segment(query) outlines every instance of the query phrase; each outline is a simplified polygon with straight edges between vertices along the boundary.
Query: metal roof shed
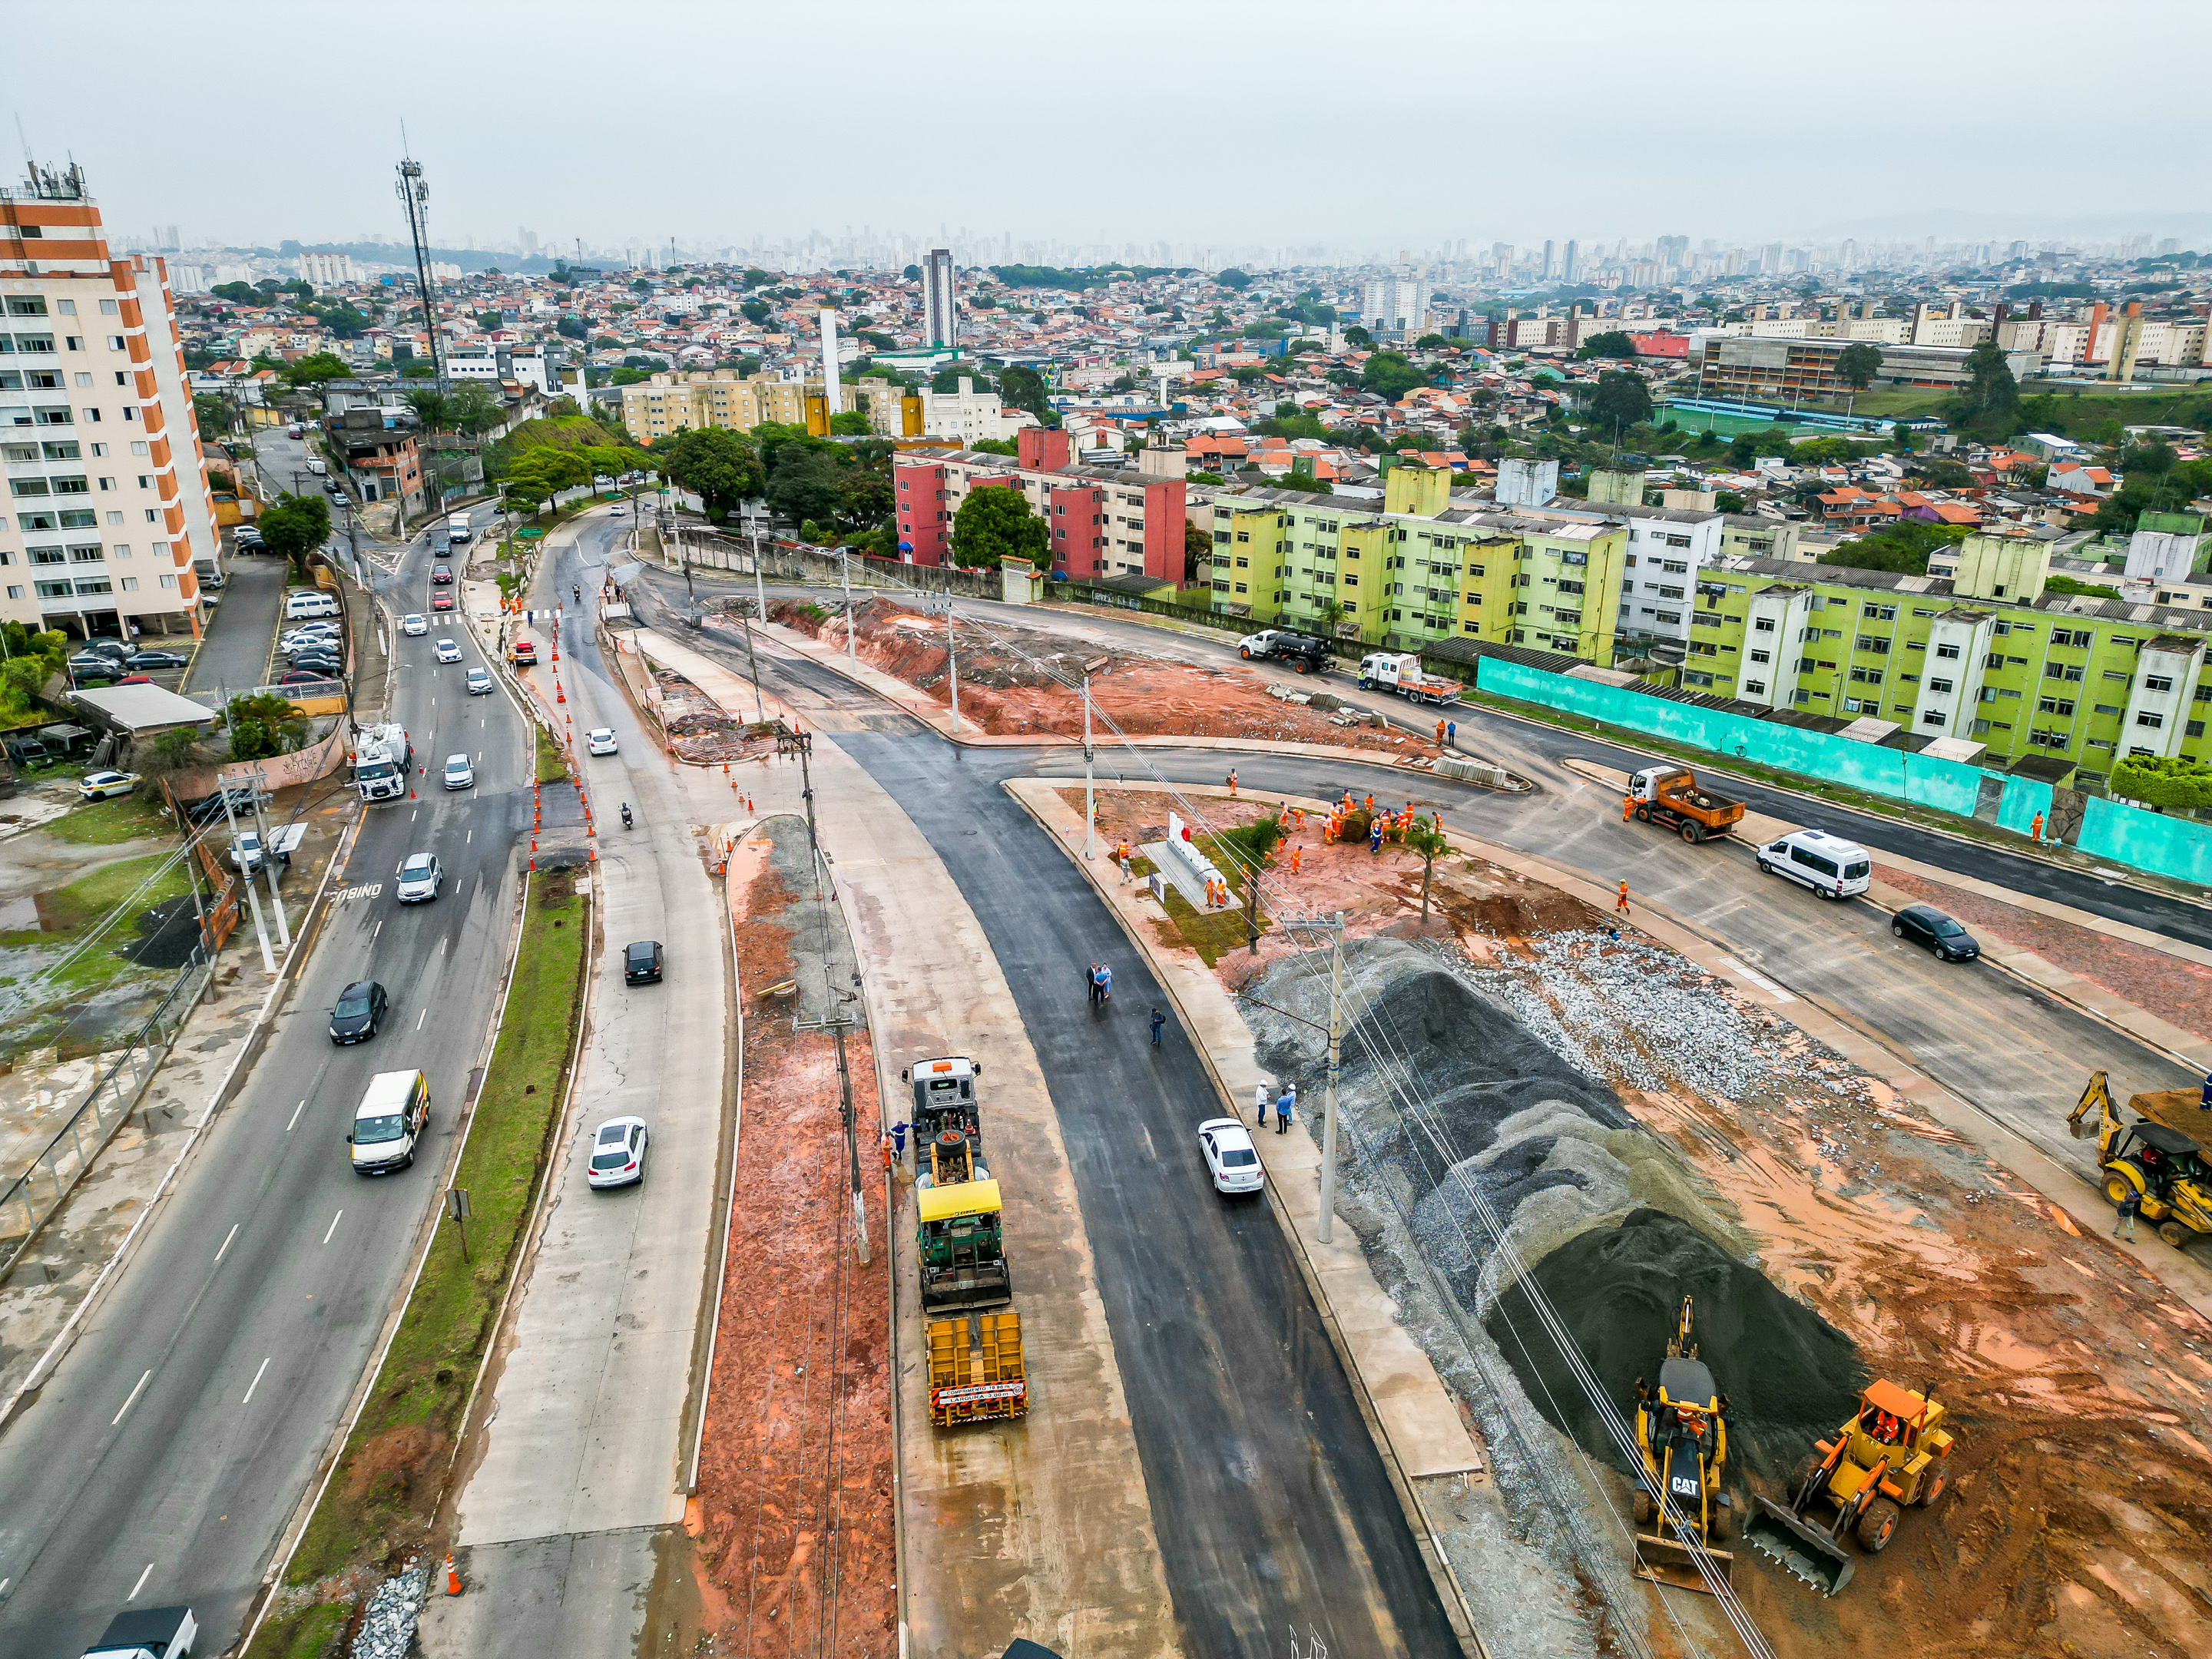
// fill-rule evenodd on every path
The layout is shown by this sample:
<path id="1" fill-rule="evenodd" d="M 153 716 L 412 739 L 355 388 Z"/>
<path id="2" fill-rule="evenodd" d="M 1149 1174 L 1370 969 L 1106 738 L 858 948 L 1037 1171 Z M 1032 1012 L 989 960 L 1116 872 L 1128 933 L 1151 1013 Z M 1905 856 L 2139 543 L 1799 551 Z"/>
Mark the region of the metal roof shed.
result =
<path id="1" fill-rule="evenodd" d="M 74 692 L 71 702 L 109 730 L 132 735 L 210 723 L 216 718 L 216 711 L 198 702 L 154 684 L 113 687 Z"/>

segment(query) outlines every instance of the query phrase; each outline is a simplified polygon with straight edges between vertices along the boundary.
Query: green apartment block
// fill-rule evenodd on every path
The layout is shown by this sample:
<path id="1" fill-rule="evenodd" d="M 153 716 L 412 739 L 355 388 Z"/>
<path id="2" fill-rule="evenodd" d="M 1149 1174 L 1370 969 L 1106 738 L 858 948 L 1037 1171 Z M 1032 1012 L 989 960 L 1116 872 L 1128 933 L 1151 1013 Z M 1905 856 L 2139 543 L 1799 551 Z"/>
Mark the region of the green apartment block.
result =
<path id="1" fill-rule="evenodd" d="M 1292 491 L 1194 492 L 1194 499 L 1212 508 L 1213 610 L 1252 617 L 1254 623 L 1335 632 L 1340 638 L 1400 650 L 1420 650 L 1447 638 L 1480 641 L 1562 652 L 1595 663 L 1611 663 L 1627 538 L 1627 526 L 1615 519 L 1559 517 L 1451 501 L 1448 471 L 1400 465 L 1387 472 L 1382 507 Z"/>
<path id="2" fill-rule="evenodd" d="M 2203 672 L 2212 615 L 2172 607 L 2047 592 L 2049 544 L 2031 536 L 1984 532 L 1961 543 L 1956 575 L 1948 579 L 1729 557 L 1700 571 L 1683 686 L 1742 702 L 1845 722 L 1881 720 L 1915 737 L 1982 742 L 1990 760 L 2043 757 L 2100 776 L 2127 753 L 2212 758 L 2204 734 L 2212 692 Z"/>

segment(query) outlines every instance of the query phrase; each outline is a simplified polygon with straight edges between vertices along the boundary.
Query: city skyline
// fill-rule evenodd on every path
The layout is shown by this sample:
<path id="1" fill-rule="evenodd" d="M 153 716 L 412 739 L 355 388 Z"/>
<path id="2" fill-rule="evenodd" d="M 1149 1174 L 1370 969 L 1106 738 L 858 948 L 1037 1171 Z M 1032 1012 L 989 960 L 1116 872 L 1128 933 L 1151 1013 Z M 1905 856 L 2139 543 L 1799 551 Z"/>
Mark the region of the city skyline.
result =
<path id="1" fill-rule="evenodd" d="M 1455 240 L 1639 242 L 1668 234 L 1750 240 L 2212 238 L 2212 214 L 2195 209 L 2183 101 L 2083 100 L 2073 109 L 2039 92 L 2056 40 L 2080 21 L 2060 6 L 1856 9 L 1850 43 L 1809 19 L 1734 0 L 1690 0 L 1654 44 L 1644 10 L 1597 0 L 1532 15 L 1489 6 L 1401 6 L 1364 49 L 1343 50 L 1340 14 L 1299 5 L 1270 10 L 1271 32 L 1255 36 L 1239 15 L 1133 4 L 1107 30 L 1047 21 L 1009 31 L 989 8 L 940 8 L 926 30 L 902 9 L 848 8 L 830 91 L 811 77 L 752 71 L 818 55 L 810 24 L 781 10 L 668 3 L 634 13 L 642 85 L 608 75 L 605 14 L 560 4 L 517 10 L 392 5 L 386 40 L 435 40 L 435 66 L 330 122 L 280 92 L 307 63 L 346 77 L 372 68 L 349 25 L 258 0 L 217 0 L 193 31 L 120 28 L 106 48 L 118 73 L 213 88 L 240 88 L 304 143 L 255 146 L 247 168 L 216 168 L 191 144 L 145 151 L 122 125 L 92 120 L 63 82 L 28 70 L 69 50 L 54 13 L 13 19 L 7 100 L 33 154 L 82 162 L 112 227 L 180 227 L 196 246 L 340 242 L 398 227 L 389 173 L 406 133 L 432 179 L 431 224 L 441 244 L 493 246 L 529 225 L 550 249 L 778 246 L 885 225 L 927 246 L 962 223 L 981 237 L 1073 246 L 1323 250 L 1346 262 Z M 2111 9 L 2109 38 L 2154 40 L 2185 62 L 2212 38 L 2203 9 L 2145 0 Z M 679 46 L 684 64 L 732 64 L 746 118 L 733 125 L 720 96 L 661 100 L 661 46 Z M 1104 149 L 1079 162 L 1066 139 L 1086 123 L 1061 70 L 1079 63 L 1094 88 Z M 1923 79 L 1881 68 L 1887 39 L 1902 58 L 1954 66 L 1939 99 L 1920 97 Z M 656 100 L 649 124 L 623 120 L 639 98 Z M 1778 114 L 1777 86 L 1801 87 Z"/>

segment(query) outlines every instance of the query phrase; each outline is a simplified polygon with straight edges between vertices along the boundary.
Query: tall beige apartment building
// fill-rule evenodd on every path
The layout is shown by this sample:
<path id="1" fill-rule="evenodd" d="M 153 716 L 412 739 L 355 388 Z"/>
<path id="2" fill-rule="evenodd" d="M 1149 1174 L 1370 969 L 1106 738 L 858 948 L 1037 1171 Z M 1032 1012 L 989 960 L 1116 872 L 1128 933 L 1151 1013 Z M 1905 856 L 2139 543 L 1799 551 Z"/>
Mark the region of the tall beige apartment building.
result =
<path id="1" fill-rule="evenodd" d="M 198 634 L 200 596 L 192 561 L 218 552 L 213 505 L 164 261 L 152 255 L 112 256 L 79 168 L 36 169 L 21 187 L 0 191 L 0 465 L 8 483 L 0 506 L 0 617 L 80 637 Z"/>
<path id="2" fill-rule="evenodd" d="M 823 396 L 822 380 L 786 380 L 762 372 L 744 378 L 714 371 L 656 373 L 650 380 L 623 387 L 623 424 L 631 437 L 642 444 L 682 431 L 716 428 L 745 431 L 763 422 L 805 426 L 807 419 L 806 398 Z M 854 408 L 854 387 L 849 384 L 840 386 L 840 413 Z"/>

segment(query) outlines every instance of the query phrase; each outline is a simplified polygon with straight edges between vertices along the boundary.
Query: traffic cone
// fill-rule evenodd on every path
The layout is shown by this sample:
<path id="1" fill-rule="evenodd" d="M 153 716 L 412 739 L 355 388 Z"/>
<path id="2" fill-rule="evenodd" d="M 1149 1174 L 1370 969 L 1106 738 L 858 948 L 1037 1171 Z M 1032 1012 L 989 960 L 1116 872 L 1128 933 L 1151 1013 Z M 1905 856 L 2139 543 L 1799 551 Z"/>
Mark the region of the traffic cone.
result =
<path id="1" fill-rule="evenodd" d="M 556 681 L 556 702 L 566 704 L 565 692 L 561 690 Z"/>
<path id="2" fill-rule="evenodd" d="M 530 872 L 534 873 L 536 869 L 534 855 L 530 859 L 528 869 Z"/>
<path id="3" fill-rule="evenodd" d="M 453 1557 L 449 1553 L 445 1559 L 445 1566 L 447 1583 L 447 1594 L 456 1597 L 463 1593 L 463 1587 Z"/>

